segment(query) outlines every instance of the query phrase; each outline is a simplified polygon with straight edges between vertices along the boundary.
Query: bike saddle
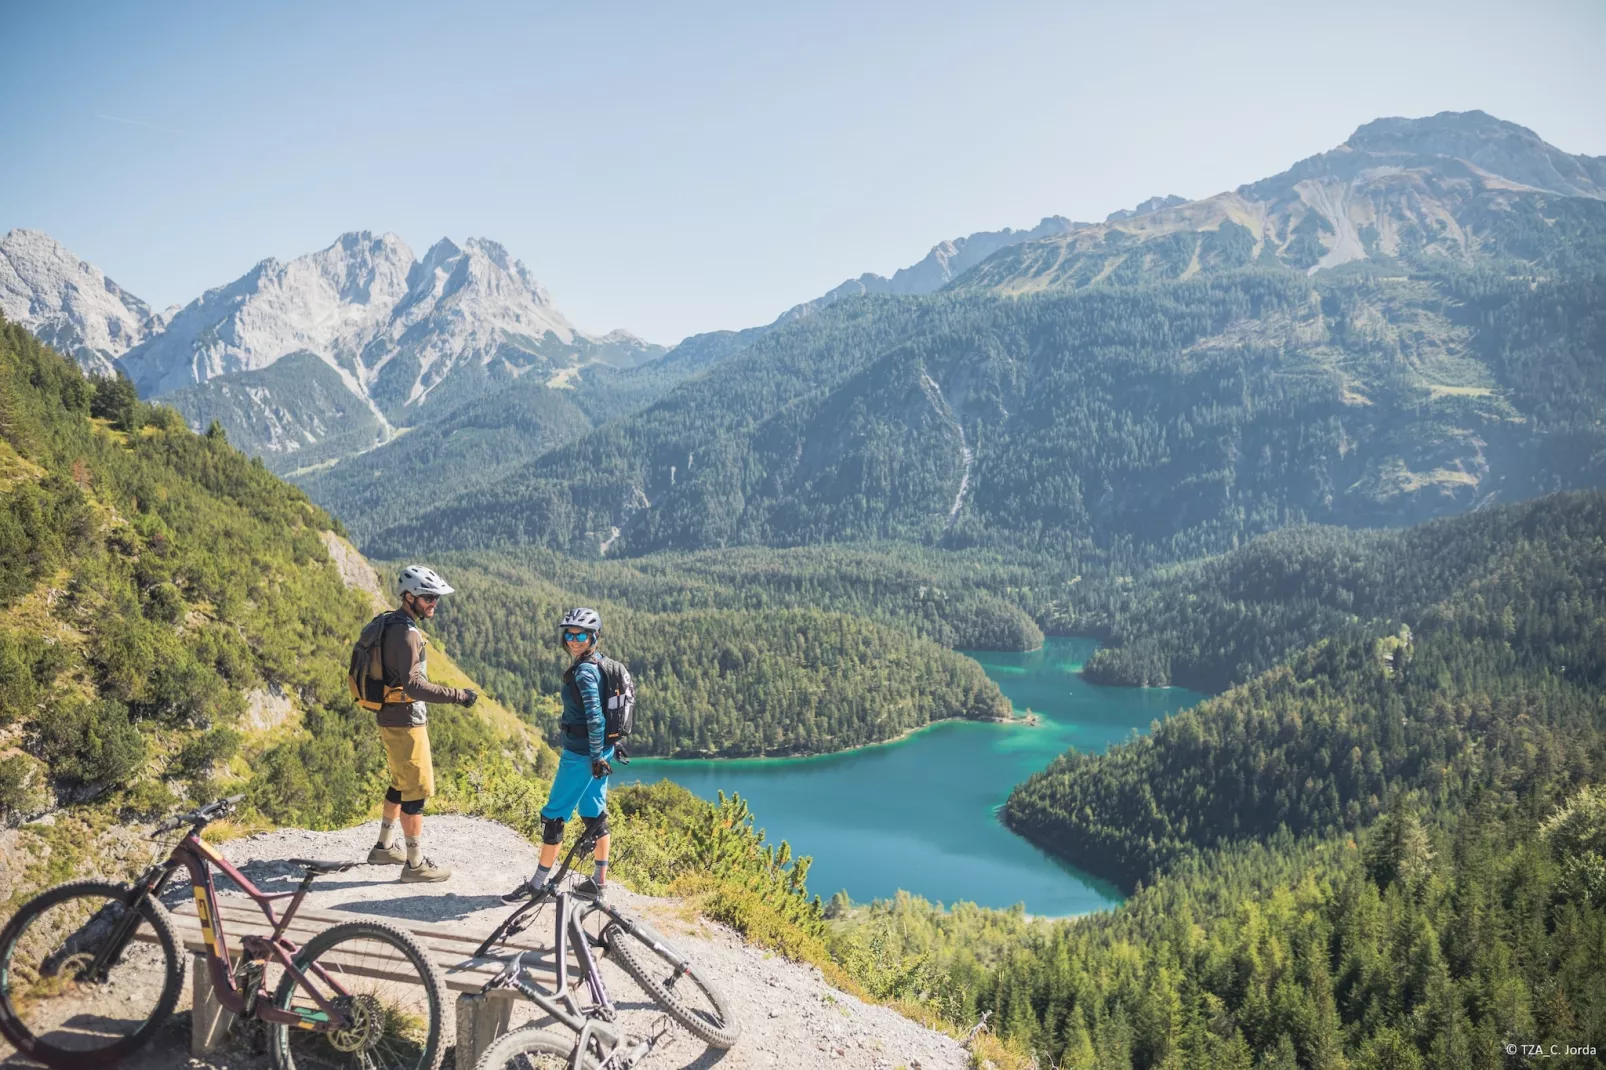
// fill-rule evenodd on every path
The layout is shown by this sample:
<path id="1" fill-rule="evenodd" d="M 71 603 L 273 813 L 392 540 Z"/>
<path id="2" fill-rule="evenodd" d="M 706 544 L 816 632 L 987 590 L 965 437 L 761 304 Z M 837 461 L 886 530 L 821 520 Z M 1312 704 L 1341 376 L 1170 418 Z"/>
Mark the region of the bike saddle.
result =
<path id="1" fill-rule="evenodd" d="M 310 875 L 316 876 L 345 871 L 355 867 L 358 863 L 351 861 L 319 860 L 300 858 L 292 858 L 287 860 L 289 864 L 306 869 Z"/>

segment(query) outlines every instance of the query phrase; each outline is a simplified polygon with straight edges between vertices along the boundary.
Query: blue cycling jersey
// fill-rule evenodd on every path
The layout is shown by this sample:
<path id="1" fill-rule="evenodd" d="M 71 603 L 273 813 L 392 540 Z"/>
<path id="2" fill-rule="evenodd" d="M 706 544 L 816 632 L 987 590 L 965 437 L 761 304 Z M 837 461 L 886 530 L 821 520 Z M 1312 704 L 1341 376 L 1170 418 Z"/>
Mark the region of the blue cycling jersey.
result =
<path id="1" fill-rule="evenodd" d="M 599 759 L 603 753 L 606 720 L 602 704 L 602 675 L 600 667 L 592 660 L 584 660 L 575 667 L 572 676 L 575 686 L 565 685 L 562 689 L 563 710 L 561 719 L 563 747 L 566 751 Z"/>

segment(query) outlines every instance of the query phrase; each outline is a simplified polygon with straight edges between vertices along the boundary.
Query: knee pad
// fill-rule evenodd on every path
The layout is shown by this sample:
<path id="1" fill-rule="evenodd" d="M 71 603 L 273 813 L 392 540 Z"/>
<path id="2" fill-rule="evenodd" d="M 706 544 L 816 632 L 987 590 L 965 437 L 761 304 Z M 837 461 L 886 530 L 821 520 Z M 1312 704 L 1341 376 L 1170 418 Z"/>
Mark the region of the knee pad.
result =
<path id="1" fill-rule="evenodd" d="M 548 845 L 558 845 L 562 843 L 566 823 L 564 818 L 543 818 L 542 835 L 542 843 Z"/>
<path id="2" fill-rule="evenodd" d="M 419 800 L 406 801 L 402 802 L 400 807 L 402 814 L 414 815 L 418 815 L 423 813 L 425 806 L 426 799 L 417 799 Z"/>
<path id="3" fill-rule="evenodd" d="M 391 804 L 400 804 L 402 801 L 400 790 L 393 787 L 386 791 L 385 796 L 385 802 Z"/>
<path id="4" fill-rule="evenodd" d="M 585 826 L 588 834 L 597 837 L 608 835 L 609 831 L 607 814 L 605 810 L 603 813 L 594 817 L 580 816 Z"/>

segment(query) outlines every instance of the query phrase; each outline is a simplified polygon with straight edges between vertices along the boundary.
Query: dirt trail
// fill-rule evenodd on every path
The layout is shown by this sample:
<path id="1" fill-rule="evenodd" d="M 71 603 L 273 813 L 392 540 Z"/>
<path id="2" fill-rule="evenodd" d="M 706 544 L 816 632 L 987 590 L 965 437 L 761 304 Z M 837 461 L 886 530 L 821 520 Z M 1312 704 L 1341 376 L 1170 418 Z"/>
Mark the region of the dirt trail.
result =
<path id="1" fill-rule="evenodd" d="M 743 1036 L 734 1049 L 718 1053 L 676 1026 L 670 1041 L 639 1064 L 645 1070 L 732 1070 L 838 1068 L 857 1070 L 963 1070 L 968 1055 L 955 1040 L 924 1028 L 889 1009 L 866 1004 L 825 984 L 816 968 L 793 963 L 747 944 L 725 927 L 690 917 L 677 900 L 642 897 L 614 884 L 609 897 L 622 909 L 650 920 L 726 990 L 743 1025 Z M 488 932 L 507 911 L 498 896 L 535 867 L 536 848 L 512 830 L 494 822 L 452 815 L 431 815 L 425 819 L 425 849 L 432 859 L 455 869 L 451 880 L 433 885 L 399 884 L 396 867 L 361 867 L 319 879 L 307 906 L 340 914 L 463 927 L 464 932 Z M 293 857 L 364 859 L 377 831 L 377 822 L 333 832 L 282 830 L 223 844 L 222 852 L 264 891 L 290 890 L 300 875 L 283 860 Z M 178 1015 L 155 1046 L 123 1065 L 129 1070 L 266 1070 L 270 1061 L 243 1043 L 200 1061 L 188 1055 L 188 989 Z M 661 1015 L 627 974 L 604 962 L 605 981 L 620 1007 L 624 1028 L 644 1033 Z M 514 1026 L 537 1016 L 534 1006 L 521 1002 L 515 1007 Z M 13 1057 L 0 1065 L 16 1067 L 32 1065 Z M 219 894 L 230 894 L 228 882 L 219 880 Z"/>

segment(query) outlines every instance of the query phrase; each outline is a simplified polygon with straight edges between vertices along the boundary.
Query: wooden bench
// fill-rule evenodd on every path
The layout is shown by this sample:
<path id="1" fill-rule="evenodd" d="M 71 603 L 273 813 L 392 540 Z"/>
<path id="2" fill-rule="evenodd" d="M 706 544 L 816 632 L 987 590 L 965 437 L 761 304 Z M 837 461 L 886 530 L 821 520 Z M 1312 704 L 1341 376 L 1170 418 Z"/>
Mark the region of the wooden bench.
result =
<path id="1" fill-rule="evenodd" d="M 505 959 L 472 957 L 486 933 L 474 933 L 376 915 L 379 919 L 398 923 L 412 934 L 441 968 L 448 990 L 456 993 L 457 1070 L 471 1070 L 483 1050 L 508 1027 L 516 994 L 506 989 L 495 990 L 488 999 L 478 993 L 500 971 Z M 207 950 L 193 899 L 170 912 L 185 948 L 192 952 L 193 1004 L 191 1051 L 198 1056 L 215 1049 L 223 1040 L 234 1018 L 216 1001 L 207 964 Z M 250 934 L 266 937 L 272 933 L 260 909 L 247 899 L 219 895 L 218 910 L 231 961 L 238 961 L 241 936 Z M 317 910 L 302 906 L 283 936 L 304 947 L 317 933 L 336 925 L 365 918 L 362 914 Z M 555 969 L 550 950 L 520 939 L 505 943 L 508 953 L 538 950 L 533 966 Z M 408 975 L 380 974 L 392 980 L 408 981 Z M 143 939 L 155 939 L 146 926 L 139 931 Z"/>

